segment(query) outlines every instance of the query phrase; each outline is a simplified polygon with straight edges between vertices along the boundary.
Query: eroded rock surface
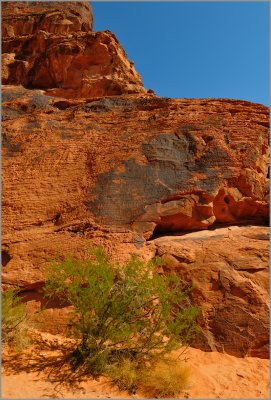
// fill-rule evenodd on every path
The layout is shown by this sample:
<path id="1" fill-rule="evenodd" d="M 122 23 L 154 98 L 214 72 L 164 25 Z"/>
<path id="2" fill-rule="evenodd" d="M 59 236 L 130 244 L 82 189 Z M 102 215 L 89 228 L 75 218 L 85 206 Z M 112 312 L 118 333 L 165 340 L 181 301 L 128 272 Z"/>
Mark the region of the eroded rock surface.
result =
<path id="1" fill-rule="evenodd" d="M 267 288 L 266 257 L 268 212 L 269 110 L 263 105 L 228 99 L 172 99 L 158 97 L 144 89 L 139 76 L 115 37 L 110 31 L 92 33 L 92 16 L 90 6 L 82 2 L 56 3 L 38 2 L 32 9 L 32 2 L 5 2 L 3 8 L 3 98 L 2 217 L 2 258 L 4 287 L 18 285 L 37 301 L 37 291 L 42 287 L 50 259 L 71 254 L 83 257 L 86 244 L 102 245 L 112 258 L 122 262 L 135 252 L 146 259 L 157 253 L 169 260 L 168 268 L 176 268 L 186 282 L 195 282 L 198 288 L 192 301 L 204 306 L 200 323 L 204 329 L 194 345 L 207 350 L 225 351 L 237 355 L 267 356 Z M 179 239 L 158 238 L 148 247 L 145 240 L 174 233 L 187 234 Z M 225 225 L 261 225 L 257 228 L 248 227 L 232 231 Z M 58 319 L 62 318 L 62 311 L 58 310 Z M 220 229 L 221 236 L 211 229 Z M 14 19 L 9 19 L 14 10 Z"/>
<path id="2" fill-rule="evenodd" d="M 110 231 L 127 232 L 125 240 L 140 246 L 154 234 L 204 229 L 217 224 L 226 223 L 230 224 L 254 222 L 265 223 L 268 216 L 267 160 L 268 156 L 268 111 L 266 107 L 250 103 L 230 100 L 165 99 L 152 96 L 125 96 L 69 101 L 47 96 L 41 91 L 29 91 L 21 87 L 6 86 L 3 92 L 3 242 L 9 251 L 11 265 L 23 265 L 23 260 L 29 257 L 29 251 L 17 251 L 22 246 L 34 248 L 41 238 L 50 234 L 52 238 L 48 247 L 42 241 L 42 245 L 50 255 L 50 246 L 62 235 L 69 232 L 80 238 L 92 235 L 97 226 L 104 227 Z M 36 267 L 31 273 L 37 274 Z"/>
<path id="3" fill-rule="evenodd" d="M 22 85 L 31 89 L 35 88 L 48 89 L 48 94 L 68 98 L 113 95 L 119 95 L 125 93 L 145 93 L 140 76 L 135 70 L 133 63 L 129 61 L 125 52 L 116 38 L 110 31 L 98 32 L 92 32 L 92 25 L 93 19 L 90 5 L 86 2 L 31 2 L 27 5 L 23 2 L 4 2 L 2 8 L 3 17 L 2 38 L 2 80 L 4 84 Z"/>
<path id="4" fill-rule="evenodd" d="M 4 1 L 1 3 L 2 9 L 2 38 L 5 40 L 17 39 L 17 41 L 22 37 L 36 34 L 41 31 L 56 34 L 67 34 L 80 31 L 91 32 L 93 24 L 93 18 L 90 3 L 86 1 L 60 2 L 62 1 L 30 1 L 26 2 L 14 1 Z"/>
<path id="5" fill-rule="evenodd" d="M 254 356 L 262 358 L 269 358 L 269 227 L 249 226 L 245 227 L 233 226 L 209 231 L 196 232 L 177 236 L 165 236 L 158 238 L 151 242 L 150 246 L 154 247 L 156 255 L 160 256 L 165 262 L 164 272 L 170 270 L 181 276 L 183 281 L 194 285 L 192 296 L 193 303 L 202 309 L 199 322 L 203 332 L 197 336 L 194 346 L 207 351 L 216 351 L 225 352 L 237 356 Z"/>

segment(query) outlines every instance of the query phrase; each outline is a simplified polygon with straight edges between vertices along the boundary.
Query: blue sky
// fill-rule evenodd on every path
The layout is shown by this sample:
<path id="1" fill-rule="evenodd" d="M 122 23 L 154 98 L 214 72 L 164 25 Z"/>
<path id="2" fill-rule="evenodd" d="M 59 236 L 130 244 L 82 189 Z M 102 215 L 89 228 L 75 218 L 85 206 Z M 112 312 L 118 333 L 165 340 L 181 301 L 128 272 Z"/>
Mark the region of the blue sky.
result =
<path id="1" fill-rule="evenodd" d="M 140 73 L 145 87 L 153 89 L 157 95 L 176 98 L 199 98 L 220 97 L 246 100 L 269 105 L 269 3 L 263 2 L 114 2 L 94 2 L 92 4 L 94 19 L 94 31 L 109 29 L 115 34 L 127 53 L 130 60 L 134 61 L 136 70 Z"/>

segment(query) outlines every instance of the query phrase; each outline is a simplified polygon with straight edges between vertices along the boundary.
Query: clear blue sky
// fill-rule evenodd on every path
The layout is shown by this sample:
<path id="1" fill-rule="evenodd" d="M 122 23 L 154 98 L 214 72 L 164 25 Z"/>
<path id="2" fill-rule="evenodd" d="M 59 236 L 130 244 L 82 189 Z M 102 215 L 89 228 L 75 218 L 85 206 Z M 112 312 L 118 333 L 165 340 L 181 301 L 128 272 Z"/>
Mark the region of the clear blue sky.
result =
<path id="1" fill-rule="evenodd" d="M 94 31 L 109 29 L 115 34 L 127 53 L 130 60 L 134 61 L 136 70 L 140 73 L 145 87 L 153 89 L 157 95 L 176 98 L 200 98 L 217 97 L 241 99 L 269 105 L 269 3 L 259 2 L 159 2 L 97 2 L 92 3 L 94 18 Z"/>

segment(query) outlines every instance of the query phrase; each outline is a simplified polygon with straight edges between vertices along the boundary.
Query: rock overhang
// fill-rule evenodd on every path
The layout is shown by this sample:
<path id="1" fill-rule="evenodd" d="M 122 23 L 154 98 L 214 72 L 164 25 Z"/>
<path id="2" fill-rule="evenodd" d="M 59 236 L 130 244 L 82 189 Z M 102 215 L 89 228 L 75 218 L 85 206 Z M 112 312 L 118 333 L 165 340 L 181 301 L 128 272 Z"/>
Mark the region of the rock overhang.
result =
<path id="1" fill-rule="evenodd" d="M 268 228 L 249 224 L 267 225 L 268 213 L 269 109 L 262 105 L 240 100 L 224 99 L 174 99 L 158 97 L 143 87 L 140 77 L 112 32 L 92 32 L 92 19 L 89 7 L 77 2 L 80 12 L 67 7 L 60 16 L 61 9 L 40 9 L 48 3 L 35 1 L 36 12 L 32 14 L 25 2 L 6 2 L 6 16 L 14 6 L 14 15 L 6 20 L 13 29 L 4 28 L 3 55 L 3 204 L 3 285 L 19 285 L 24 290 L 37 291 L 43 284 L 50 259 L 71 254 L 82 257 L 86 243 L 103 246 L 109 254 L 119 262 L 124 261 L 135 252 L 146 259 L 157 254 L 167 259 L 167 268 L 174 268 L 183 278 L 199 284 L 191 301 L 202 306 L 202 334 L 195 345 L 206 350 L 226 351 L 239 356 L 250 355 L 267 357 L 268 313 L 266 290 L 268 278 L 266 257 Z M 166 233 L 184 238 L 181 243 L 173 236 L 168 244 Z M 260 322 L 255 320 L 253 313 L 260 316 Z M 50 1 L 50 8 L 57 4 Z"/>

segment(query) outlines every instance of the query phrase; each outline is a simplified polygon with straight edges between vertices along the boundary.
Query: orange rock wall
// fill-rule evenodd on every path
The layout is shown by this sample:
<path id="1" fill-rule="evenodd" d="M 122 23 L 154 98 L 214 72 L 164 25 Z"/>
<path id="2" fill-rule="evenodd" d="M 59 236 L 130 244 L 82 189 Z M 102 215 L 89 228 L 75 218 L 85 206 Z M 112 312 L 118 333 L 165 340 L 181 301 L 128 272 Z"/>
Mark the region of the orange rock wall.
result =
<path id="1" fill-rule="evenodd" d="M 17 39 L 36 34 L 41 31 L 54 34 L 67 34 L 77 32 L 92 32 L 93 18 L 90 3 L 86 1 L 81 1 L 67 2 L 59 1 L 55 2 L 51 1 L 33 1 L 29 2 L 11 1 L 1 1 L 2 13 L 2 36 L 3 40 Z"/>
<path id="2" fill-rule="evenodd" d="M 185 283 L 194 283 L 196 288 L 190 300 L 203 309 L 199 321 L 202 331 L 193 345 L 209 351 L 217 350 L 240 356 L 268 357 L 268 251 L 269 184 L 269 109 L 263 105 L 231 99 L 172 99 L 158 97 L 143 87 L 140 77 L 116 38 L 111 32 L 92 32 L 92 15 L 89 3 L 82 2 L 3 2 L 2 49 L 3 106 L 2 141 L 2 243 L 3 287 L 20 286 L 27 301 L 42 305 L 43 299 L 37 291 L 42 287 L 51 259 L 69 254 L 84 258 L 86 245 L 102 245 L 114 260 L 125 261 L 134 253 L 146 260 L 158 253 L 167 263 L 165 270 L 172 269 L 181 276 Z M 48 311 L 49 319 L 60 324 L 65 314 L 54 305 Z M 239 229 L 230 230 L 232 225 L 243 226 Z M 175 239 L 180 234 L 182 241 Z"/>
<path id="3" fill-rule="evenodd" d="M 110 31 L 92 33 L 92 26 L 93 20 L 91 8 L 88 2 L 32 2 L 28 5 L 24 2 L 2 2 L 2 80 L 4 84 L 21 84 L 31 89 L 35 88 L 50 89 L 48 94 L 68 98 L 113 95 L 119 95 L 123 93 L 145 93 L 140 76 L 135 70 L 133 63 L 129 61 L 125 52 L 116 38 Z"/>
<path id="4" fill-rule="evenodd" d="M 18 250 L 21 246 L 40 247 L 39 240 L 49 234 L 52 238 L 47 246 L 42 242 L 43 251 L 42 264 L 50 253 L 50 248 L 65 232 L 68 236 L 91 237 L 96 229 L 103 227 L 110 232 L 130 232 L 127 237 L 132 246 L 143 246 L 146 239 L 154 234 L 202 229 L 225 223 L 232 224 L 255 222 L 266 223 L 268 216 L 268 157 L 268 111 L 266 107 L 246 102 L 227 100 L 168 99 L 158 98 L 152 95 L 112 97 L 72 101 L 45 96 L 41 91 L 31 91 L 18 87 L 6 86 L 3 92 L 3 242 L 12 257 L 10 265 L 24 265 L 24 258 L 31 266 L 33 261 L 28 251 Z M 32 266 L 33 279 L 41 268 Z"/>
<path id="5" fill-rule="evenodd" d="M 216 351 L 225 352 L 239 357 L 252 356 L 269 359 L 269 227 L 247 226 L 231 226 L 210 231 L 195 232 L 182 235 L 160 237 L 151 242 L 150 247 L 165 261 L 164 272 L 173 271 L 180 276 L 185 283 L 193 283 L 194 287 L 192 294 L 193 303 L 201 309 L 199 320 L 201 331 L 192 345 L 206 351 Z"/>

